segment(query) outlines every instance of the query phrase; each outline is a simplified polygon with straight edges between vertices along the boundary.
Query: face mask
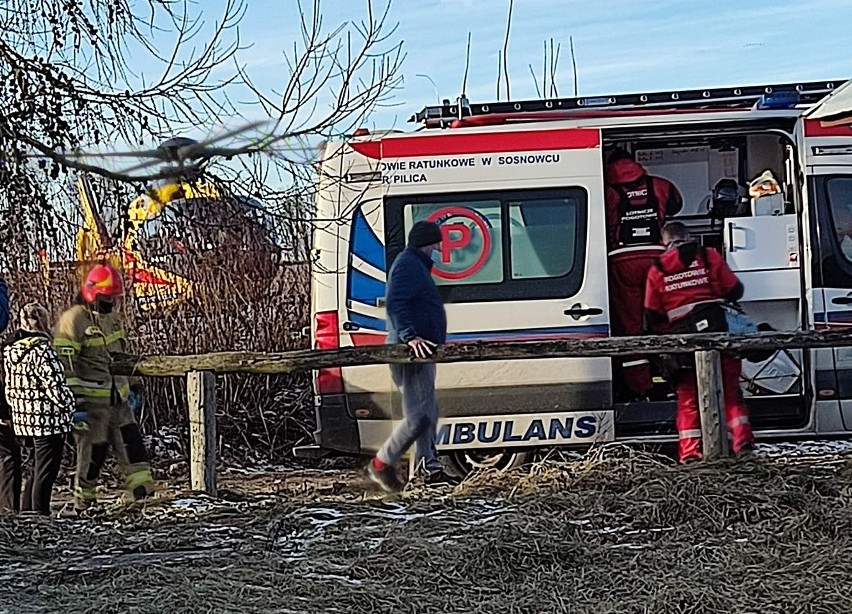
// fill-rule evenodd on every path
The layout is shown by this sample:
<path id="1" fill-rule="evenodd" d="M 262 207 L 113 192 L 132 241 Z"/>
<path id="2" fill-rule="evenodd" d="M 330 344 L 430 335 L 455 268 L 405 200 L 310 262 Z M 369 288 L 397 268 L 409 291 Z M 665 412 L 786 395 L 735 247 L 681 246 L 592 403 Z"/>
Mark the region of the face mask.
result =
<path id="1" fill-rule="evenodd" d="M 108 314 L 112 312 L 114 307 L 114 302 L 109 302 L 104 300 L 99 296 L 95 300 L 94 308 L 97 313 L 104 314 Z"/>
<path id="2" fill-rule="evenodd" d="M 430 255 L 430 257 L 433 263 L 437 264 L 441 264 L 442 262 L 442 254 L 440 250 L 438 249 L 433 249 Z"/>

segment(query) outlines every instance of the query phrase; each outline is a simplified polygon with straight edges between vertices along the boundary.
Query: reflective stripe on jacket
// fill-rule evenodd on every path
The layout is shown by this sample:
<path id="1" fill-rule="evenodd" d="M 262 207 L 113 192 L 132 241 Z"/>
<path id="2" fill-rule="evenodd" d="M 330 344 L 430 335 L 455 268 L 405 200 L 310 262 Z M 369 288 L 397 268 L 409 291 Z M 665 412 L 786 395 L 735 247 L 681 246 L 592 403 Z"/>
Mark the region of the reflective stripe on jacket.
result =
<path id="1" fill-rule="evenodd" d="M 54 342 L 64 366 L 68 385 L 73 391 L 78 403 L 84 401 L 113 405 L 126 400 L 129 393 L 130 383 L 127 377 L 112 374 L 112 354 L 126 352 L 126 334 L 118 314 L 100 314 L 83 305 L 75 305 L 62 314 L 57 325 Z"/>

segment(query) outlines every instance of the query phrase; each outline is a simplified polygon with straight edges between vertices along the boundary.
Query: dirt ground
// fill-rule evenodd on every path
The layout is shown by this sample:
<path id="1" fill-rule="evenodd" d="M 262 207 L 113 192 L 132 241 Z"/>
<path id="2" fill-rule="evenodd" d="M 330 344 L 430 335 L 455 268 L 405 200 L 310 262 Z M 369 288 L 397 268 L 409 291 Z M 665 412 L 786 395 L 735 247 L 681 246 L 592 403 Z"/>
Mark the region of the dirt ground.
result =
<path id="1" fill-rule="evenodd" d="M 668 459 L 614 445 L 595 450 L 580 462 L 552 458 L 512 474 L 475 475 L 456 489 L 426 489 L 415 485 L 399 496 L 385 497 L 371 490 L 357 470 L 306 470 L 259 474 L 231 470 L 222 473 L 218 501 L 171 488 L 144 505 L 107 501 L 85 518 L 0 517 L 0 613 L 95 612 L 332 613 L 400 612 L 783 613 L 849 612 L 852 595 L 852 462 L 847 443 L 816 446 L 763 446 L 755 459 L 677 467 Z"/>

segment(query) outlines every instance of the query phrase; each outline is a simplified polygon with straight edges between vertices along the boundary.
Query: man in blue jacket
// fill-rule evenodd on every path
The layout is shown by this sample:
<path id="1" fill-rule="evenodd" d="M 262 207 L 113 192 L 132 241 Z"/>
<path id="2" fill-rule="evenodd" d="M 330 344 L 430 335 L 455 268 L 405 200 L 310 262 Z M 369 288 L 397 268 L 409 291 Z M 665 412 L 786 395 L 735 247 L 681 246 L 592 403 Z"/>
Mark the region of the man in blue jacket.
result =
<path id="1" fill-rule="evenodd" d="M 409 232 L 407 248 L 396 258 L 388 274 L 386 305 L 389 328 L 387 344 L 406 343 L 417 358 L 427 358 L 433 354 L 433 349 L 446 341 L 447 322 L 443 301 L 431 276 L 433 258 L 437 258 L 442 238 L 439 226 L 431 222 L 421 221 L 414 224 Z M 428 484 L 455 484 L 460 481 L 444 472 L 436 451 L 435 438 L 439 412 L 435 397 L 436 364 L 432 363 L 389 364 L 393 381 L 401 392 L 403 419 L 369 464 L 367 472 L 370 478 L 387 492 L 400 491 L 404 485 L 397 476 L 394 465 L 413 443 L 416 447 L 417 467 L 425 469 L 424 481 Z"/>
<path id="2" fill-rule="evenodd" d="M 8 324 L 9 312 L 9 303 L 8 290 L 4 279 L 0 276 L 0 333 L 4 332 Z"/>
<path id="3" fill-rule="evenodd" d="M 0 381 L 0 510 L 18 511 L 21 485 L 21 463 L 20 450 L 11 425 L 11 415 L 6 402 L 2 381 Z M 9 312 L 9 301 L 8 290 L 4 279 L 0 276 L 0 335 L 4 332 L 8 324 Z"/>

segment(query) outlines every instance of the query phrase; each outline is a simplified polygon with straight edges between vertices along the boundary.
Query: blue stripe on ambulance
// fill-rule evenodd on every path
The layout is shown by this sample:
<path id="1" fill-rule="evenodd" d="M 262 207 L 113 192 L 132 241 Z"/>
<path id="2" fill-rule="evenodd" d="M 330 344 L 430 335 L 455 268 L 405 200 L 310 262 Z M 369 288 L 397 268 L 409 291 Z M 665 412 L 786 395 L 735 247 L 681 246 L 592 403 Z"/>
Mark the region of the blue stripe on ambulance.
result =
<path id="1" fill-rule="evenodd" d="M 826 314 L 828 317 L 828 323 L 852 323 L 852 310 L 839 310 L 837 311 L 830 311 L 826 313 L 818 312 L 814 314 L 814 322 L 826 322 Z"/>
<path id="2" fill-rule="evenodd" d="M 348 321 L 352 324 L 356 325 L 360 331 L 371 332 L 386 332 L 386 321 L 383 319 L 373 317 L 361 314 L 351 310 L 348 310 Z"/>
<path id="3" fill-rule="evenodd" d="M 385 297 L 386 287 L 386 283 L 383 281 L 370 276 L 354 267 L 349 267 L 347 299 L 350 301 L 356 301 L 371 306 L 377 306 L 377 299 Z"/>
<path id="4" fill-rule="evenodd" d="M 600 337 L 609 335 L 609 325 L 583 325 L 577 326 L 554 327 L 457 333 L 449 333 L 448 342 L 478 341 L 499 339 L 510 340 L 521 340 L 533 338 L 574 337 Z M 356 325 L 361 332 L 386 332 L 386 320 L 361 314 L 352 310 L 348 310 L 348 319 L 350 323 Z"/>
<path id="5" fill-rule="evenodd" d="M 350 242 L 350 247 L 351 253 L 380 271 L 386 271 L 385 252 L 385 248 L 381 241 L 370 226 L 360 208 L 355 213 L 353 220 Z"/>

